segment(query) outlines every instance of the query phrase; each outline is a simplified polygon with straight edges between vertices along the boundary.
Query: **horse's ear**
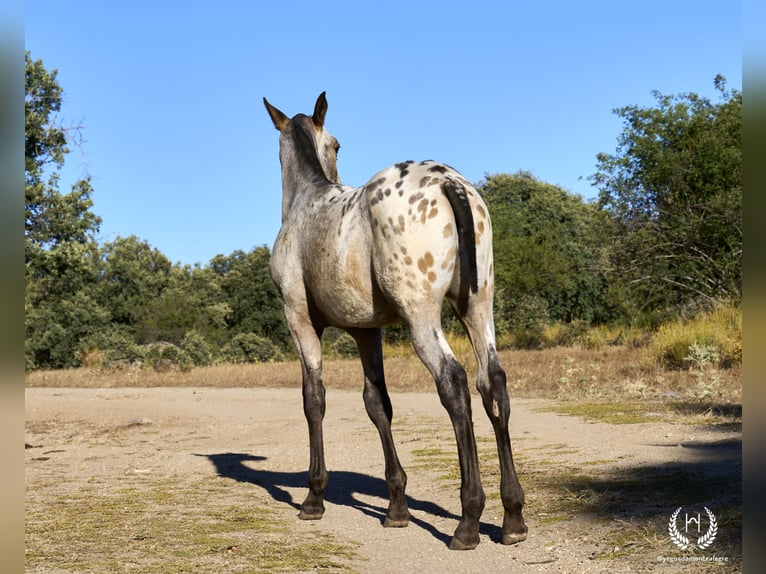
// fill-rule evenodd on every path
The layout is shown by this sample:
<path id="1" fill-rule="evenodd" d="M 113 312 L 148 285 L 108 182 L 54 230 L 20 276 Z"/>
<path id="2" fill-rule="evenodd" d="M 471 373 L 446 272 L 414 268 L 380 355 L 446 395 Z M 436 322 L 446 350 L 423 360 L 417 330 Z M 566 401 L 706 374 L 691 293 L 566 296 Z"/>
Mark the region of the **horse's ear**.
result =
<path id="1" fill-rule="evenodd" d="M 328 107 L 326 97 L 326 93 L 322 92 L 319 96 L 316 102 L 314 112 L 312 118 L 314 124 L 319 128 L 323 127 L 326 113 Z"/>
<path id="2" fill-rule="evenodd" d="M 276 129 L 281 132 L 285 127 L 289 121 L 289 119 L 285 114 L 275 107 L 270 104 L 264 96 L 263 101 L 268 112 Z"/>

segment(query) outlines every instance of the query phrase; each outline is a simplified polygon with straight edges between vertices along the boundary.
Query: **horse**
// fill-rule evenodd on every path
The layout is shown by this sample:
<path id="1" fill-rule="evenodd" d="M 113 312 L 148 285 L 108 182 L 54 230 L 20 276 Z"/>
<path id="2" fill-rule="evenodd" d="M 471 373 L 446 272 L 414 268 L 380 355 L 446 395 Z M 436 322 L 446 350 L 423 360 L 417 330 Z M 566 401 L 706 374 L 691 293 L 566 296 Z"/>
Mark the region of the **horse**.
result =
<path id="1" fill-rule="evenodd" d="M 269 116 L 278 131 L 282 186 L 282 224 L 271 253 L 270 272 L 283 301 L 286 321 L 301 361 L 303 406 L 309 433 L 308 495 L 300 508 L 299 519 L 316 520 L 324 515 L 324 493 L 329 480 L 324 457 L 323 426 L 326 404 L 322 374 L 321 335 L 327 327 L 342 328 L 356 341 L 364 373 L 363 399 L 367 414 L 379 432 L 385 463 L 385 478 L 390 496 L 384 527 L 407 527 L 410 516 L 405 495 L 407 477 L 398 457 L 391 431 L 392 405 L 385 383 L 381 329 L 399 321 L 407 325 L 416 354 L 434 379 L 440 400 L 450 417 L 456 438 L 461 478 L 460 495 L 462 515 L 448 547 L 455 550 L 470 550 L 479 544 L 479 520 L 485 504 L 473 425 L 467 374 L 447 343 L 441 322 L 441 307 L 446 297 L 469 336 L 478 364 L 477 386 L 496 439 L 501 475 L 500 491 L 504 510 L 501 543 L 513 544 L 527 539 L 527 527 L 521 514 L 525 497 L 514 467 L 509 430 L 510 405 L 505 374 L 498 357 L 493 316 L 494 281 L 491 220 L 486 206 L 476 189 L 452 167 L 433 161 L 404 161 L 378 172 L 361 188 L 342 185 L 337 170 L 338 140 L 325 130 L 327 97 L 324 91 L 317 99 L 312 116 L 298 114 L 290 118 L 263 98 Z"/>

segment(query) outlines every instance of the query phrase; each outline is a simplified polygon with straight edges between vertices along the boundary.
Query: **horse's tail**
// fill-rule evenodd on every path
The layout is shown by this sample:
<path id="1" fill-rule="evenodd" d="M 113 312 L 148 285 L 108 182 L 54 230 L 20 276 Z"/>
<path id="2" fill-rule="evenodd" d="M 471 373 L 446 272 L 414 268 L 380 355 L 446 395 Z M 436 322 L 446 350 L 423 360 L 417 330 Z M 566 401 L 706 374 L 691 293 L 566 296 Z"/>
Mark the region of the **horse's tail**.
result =
<path id="1" fill-rule="evenodd" d="M 457 306 L 458 312 L 461 316 L 465 314 L 468 308 L 469 290 L 475 294 L 478 290 L 478 280 L 476 246 L 473 216 L 468 198 L 464 186 L 448 178 L 442 185 L 442 190 L 450 203 L 455 217 L 457 227 L 460 264 L 460 285 Z"/>

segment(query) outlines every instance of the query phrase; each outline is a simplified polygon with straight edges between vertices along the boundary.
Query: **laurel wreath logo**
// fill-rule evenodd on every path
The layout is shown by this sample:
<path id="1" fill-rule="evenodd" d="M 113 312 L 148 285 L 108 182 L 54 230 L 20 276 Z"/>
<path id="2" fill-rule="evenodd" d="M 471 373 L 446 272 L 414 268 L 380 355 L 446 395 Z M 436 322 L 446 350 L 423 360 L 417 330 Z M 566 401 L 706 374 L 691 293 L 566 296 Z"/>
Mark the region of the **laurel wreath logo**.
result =
<path id="1" fill-rule="evenodd" d="M 699 548 L 704 549 L 711 545 L 715 539 L 718 531 L 717 521 L 715 516 L 709 508 L 705 507 L 704 508 L 710 520 L 709 528 L 707 533 L 698 538 L 697 545 Z"/>
<path id="2" fill-rule="evenodd" d="M 677 527 L 677 518 L 683 507 L 679 507 L 671 516 L 668 525 L 668 532 L 671 539 L 677 546 L 683 550 L 690 548 L 697 547 L 701 549 L 707 549 L 714 541 L 718 532 L 718 527 L 716 517 L 708 507 L 703 507 L 709 518 L 709 527 L 707 532 L 698 538 L 696 544 L 690 542 L 689 538 L 680 532 Z"/>

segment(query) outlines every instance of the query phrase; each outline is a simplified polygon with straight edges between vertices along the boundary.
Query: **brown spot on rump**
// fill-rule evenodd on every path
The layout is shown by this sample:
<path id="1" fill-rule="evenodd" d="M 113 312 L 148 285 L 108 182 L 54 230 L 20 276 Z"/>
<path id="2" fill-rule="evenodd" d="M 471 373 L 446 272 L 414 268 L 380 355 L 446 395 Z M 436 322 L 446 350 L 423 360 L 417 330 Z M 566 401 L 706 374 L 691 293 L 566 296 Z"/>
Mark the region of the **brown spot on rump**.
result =
<path id="1" fill-rule="evenodd" d="M 400 215 L 398 219 L 396 224 L 391 216 L 387 218 L 389 224 L 394 233 L 398 235 L 404 232 L 404 217 Z"/>
<path id="2" fill-rule="evenodd" d="M 374 191 L 385 183 L 386 180 L 384 176 L 372 182 L 365 187 L 365 192 L 366 190 L 369 194 L 370 193 Z"/>
<path id="3" fill-rule="evenodd" d="M 403 255 L 407 255 L 407 248 L 404 246 L 400 246 L 400 250 Z"/>
<path id="4" fill-rule="evenodd" d="M 475 237 L 476 245 L 479 245 L 483 236 L 485 227 L 483 221 L 479 221 L 477 224 L 477 232 L 475 233 Z"/>
<path id="5" fill-rule="evenodd" d="M 450 266 L 454 268 L 454 260 L 457 253 L 457 248 L 453 245 L 449 250 L 444 260 L 441 265 L 441 269 L 448 269 Z"/>
<path id="6" fill-rule="evenodd" d="M 425 176 L 420 179 L 419 183 L 419 187 L 422 188 L 430 184 L 433 180 L 434 179 L 430 176 Z"/>
<path id="7" fill-rule="evenodd" d="M 370 199 L 370 206 L 374 206 L 375 205 L 379 202 L 383 200 L 384 196 L 382 190 L 378 189 L 375 195 L 375 196 Z"/>
<path id="8" fill-rule="evenodd" d="M 429 251 L 424 254 L 424 256 L 418 259 L 418 267 L 420 271 L 424 274 L 428 273 L 428 269 L 434 265 L 434 258 L 432 253 Z"/>
<path id="9" fill-rule="evenodd" d="M 411 265 L 413 260 L 412 259 L 410 256 L 405 256 L 404 261 L 405 264 L 407 265 Z"/>
<path id="10" fill-rule="evenodd" d="M 451 223 L 447 223 L 444 228 L 443 231 L 443 237 L 447 238 L 451 236 L 453 232 L 452 225 Z"/>
<path id="11" fill-rule="evenodd" d="M 427 215 L 427 211 L 429 203 L 429 199 L 422 199 L 417 207 L 417 211 L 420 212 L 420 219 L 421 223 L 425 223 Z"/>
<path id="12" fill-rule="evenodd" d="M 414 194 L 409 198 L 409 204 L 413 204 L 417 201 L 421 200 L 424 196 L 423 192 L 419 192 Z"/>
<path id="13" fill-rule="evenodd" d="M 395 167 L 400 170 L 400 175 L 399 173 L 400 178 L 404 178 L 409 172 L 407 168 L 413 163 L 415 163 L 411 160 L 408 160 L 408 161 L 395 164 Z"/>
<path id="14" fill-rule="evenodd" d="M 403 181 L 401 180 L 400 180 L 395 183 L 395 187 L 398 189 L 403 185 Z"/>
<path id="15" fill-rule="evenodd" d="M 427 277 L 429 282 L 431 283 L 435 283 L 437 276 L 435 272 L 431 271 L 429 271 Z"/>
<path id="16" fill-rule="evenodd" d="M 422 282 L 422 285 L 425 291 L 429 292 L 432 290 L 431 283 L 428 281 L 424 279 Z"/>
<path id="17" fill-rule="evenodd" d="M 438 209 L 436 208 L 432 208 L 428 214 L 428 219 L 430 219 L 434 217 L 438 214 Z"/>
<path id="18" fill-rule="evenodd" d="M 481 205 L 477 205 L 476 208 L 481 216 L 482 218 L 486 218 L 487 215 L 485 210 Z"/>
<path id="19" fill-rule="evenodd" d="M 443 173 L 441 174 L 446 173 L 447 169 L 445 166 L 436 164 L 428 168 L 428 171 L 432 172 Z"/>

